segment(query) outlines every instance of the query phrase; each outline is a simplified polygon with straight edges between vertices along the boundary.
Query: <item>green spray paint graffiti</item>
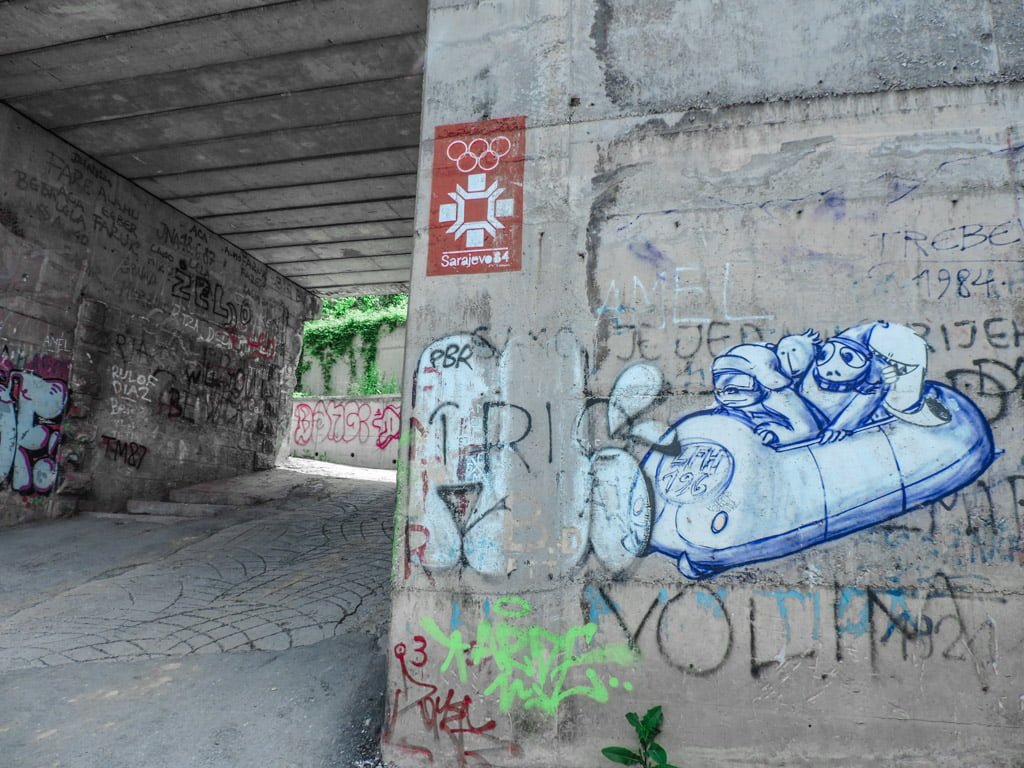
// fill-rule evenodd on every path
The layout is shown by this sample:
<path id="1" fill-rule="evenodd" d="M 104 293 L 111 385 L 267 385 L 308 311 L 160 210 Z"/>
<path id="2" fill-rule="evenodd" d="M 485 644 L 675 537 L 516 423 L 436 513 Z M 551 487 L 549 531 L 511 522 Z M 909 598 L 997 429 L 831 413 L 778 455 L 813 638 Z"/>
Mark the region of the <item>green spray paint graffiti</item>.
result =
<path id="1" fill-rule="evenodd" d="M 477 623 L 475 639 L 471 642 L 464 640 L 461 630 L 454 628 L 448 635 L 428 616 L 420 621 L 429 637 L 447 649 L 447 655 L 440 668 L 443 673 L 454 665 L 461 683 L 467 682 L 467 668 L 491 660 L 499 673 L 484 691 L 484 695 L 498 694 L 500 711 L 507 712 L 518 702 L 525 710 L 536 709 L 552 715 L 566 698 L 583 695 L 599 703 L 608 702 L 610 688 L 632 689 L 632 685 L 609 675 L 605 681 L 595 667 L 603 665 L 631 666 L 638 658 L 626 643 L 592 647 L 598 627 L 593 623 L 572 627 L 562 634 L 526 622 L 533 612 L 531 604 L 522 597 L 504 597 L 495 601 L 489 612 L 500 619 L 483 618 Z M 575 669 L 583 673 L 573 675 L 573 682 L 566 682 Z"/>

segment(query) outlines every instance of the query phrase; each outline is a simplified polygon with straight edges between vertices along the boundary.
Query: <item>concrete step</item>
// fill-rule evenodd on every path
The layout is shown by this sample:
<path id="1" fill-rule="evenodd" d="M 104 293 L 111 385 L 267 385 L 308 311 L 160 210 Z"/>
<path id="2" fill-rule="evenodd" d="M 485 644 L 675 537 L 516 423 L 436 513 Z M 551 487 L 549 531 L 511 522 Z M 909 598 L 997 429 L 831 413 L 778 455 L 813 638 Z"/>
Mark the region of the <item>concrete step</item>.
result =
<path id="1" fill-rule="evenodd" d="M 91 511 L 84 514 L 85 517 L 143 524 L 154 524 L 168 525 L 196 520 L 198 518 L 175 515 L 149 514 L 143 515 L 137 514 Z"/>
<path id="2" fill-rule="evenodd" d="M 211 481 L 172 490 L 169 495 L 171 501 L 186 504 L 255 505 L 286 498 L 306 484 L 316 479 L 293 472 L 271 471 L 262 471 L 236 477 Z"/>
<path id="3" fill-rule="evenodd" d="M 238 506 L 245 505 L 252 506 L 287 497 L 287 491 L 276 494 L 271 494 L 230 487 L 220 489 L 204 487 L 190 487 L 172 490 L 169 494 L 171 501 L 180 504 L 198 504 L 220 506 Z"/>
<path id="4" fill-rule="evenodd" d="M 127 512 L 131 515 L 155 515 L 193 518 L 198 517 L 208 517 L 237 511 L 239 507 L 234 505 L 203 503 L 185 503 L 173 501 L 168 502 L 144 500 L 130 500 L 127 504 Z"/>

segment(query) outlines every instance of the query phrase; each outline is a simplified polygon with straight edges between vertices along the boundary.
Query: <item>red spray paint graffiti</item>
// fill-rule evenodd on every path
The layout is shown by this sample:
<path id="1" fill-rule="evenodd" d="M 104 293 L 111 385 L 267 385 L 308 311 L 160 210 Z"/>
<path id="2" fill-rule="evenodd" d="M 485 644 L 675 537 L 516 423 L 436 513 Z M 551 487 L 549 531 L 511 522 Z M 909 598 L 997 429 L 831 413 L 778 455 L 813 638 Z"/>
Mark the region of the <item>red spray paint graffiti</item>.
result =
<path id="1" fill-rule="evenodd" d="M 376 444 L 379 449 L 384 450 L 395 440 L 399 439 L 401 422 L 399 409 L 393 405 L 389 405 L 382 409 L 378 409 L 373 419 L 372 425 L 378 430 Z"/>
<path id="2" fill-rule="evenodd" d="M 379 449 L 383 451 L 400 436 L 400 411 L 396 405 L 375 408 L 370 403 L 363 401 L 332 400 L 323 399 L 310 402 L 296 402 L 293 409 L 293 443 L 299 447 L 316 447 L 324 443 L 367 443 L 372 438 Z"/>
<path id="3" fill-rule="evenodd" d="M 224 327 L 232 347 L 237 350 L 241 350 L 247 352 L 250 358 L 262 360 L 273 360 L 276 355 L 277 340 L 269 334 L 263 333 L 256 335 L 246 335 L 241 332 L 233 324 L 229 324 Z"/>
<path id="4" fill-rule="evenodd" d="M 70 375 L 70 360 L 43 354 L 34 354 L 30 357 L 24 354 L 13 353 L 5 346 L 0 353 L 0 377 L 7 377 L 19 371 L 23 371 L 33 373 L 43 378 L 67 381 Z"/>
<path id="5" fill-rule="evenodd" d="M 412 574 L 413 559 L 415 556 L 417 564 L 424 568 L 428 576 L 433 581 L 429 571 L 423 563 L 426 549 L 429 543 L 430 537 L 429 529 L 422 525 L 407 522 L 404 543 L 405 554 L 404 563 L 404 579 L 408 580 Z M 414 533 L 420 535 L 415 547 L 412 543 L 412 537 Z"/>
<path id="6" fill-rule="evenodd" d="M 470 711 L 473 705 L 473 698 L 467 694 L 459 696 L 453 688 L 448 688 L 443 694 L 441 688 L 416 677 L 428 662 L 426 637 L 415 635 L 411 649 L 401 642 L 395 645 L 393 651 L 401 670 L 401 682 L 393 693 L 388 720 L 383 737 L 384 741 L 402 751 L 434 761 L 434 751 L 425 745 L 412 743 L 406 738 L 394 736 L 396 727 L 405 716 L 414 712 L 419 713 L 419 720 L 432 745 L 438 745 L 442 734 L 449 738 L 454 749 L 456 764 L 461 767 L 472 765 L 492 766 L 488 758 L 497 754 L 516 756 L 521 755 L 521 748 L 516 744 L 499 739 L 491 733 L 498 725 L 491 719 L 474 724 Z M 467 748 L 466 737 L 480 737 L 493 746 Z"/>

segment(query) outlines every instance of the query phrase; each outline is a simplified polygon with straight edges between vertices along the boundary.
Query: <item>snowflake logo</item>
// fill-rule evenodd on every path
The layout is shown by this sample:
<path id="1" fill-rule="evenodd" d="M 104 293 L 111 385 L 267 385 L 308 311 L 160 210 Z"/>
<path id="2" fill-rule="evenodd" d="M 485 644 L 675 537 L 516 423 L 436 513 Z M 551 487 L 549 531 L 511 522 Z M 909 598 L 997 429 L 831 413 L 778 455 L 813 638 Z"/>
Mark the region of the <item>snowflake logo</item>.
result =
<path id="1" fill-rule="evenodd" d="M 469 174 L 465 188 L 457 183 L 455 192 L 448 192 L 449 196 L 454 202 L 441 205 L 439 211 L 439 223 L 450 223 L 447 233 L 458 239 L 464 236 L 466 248 L 478 248 L 484 246 L 484 233 L 494 237 L 498 230 L 506 228 L 500 220 L 514 214 L 514 199 L 501 197 L 505 190 L 495 181 L 488 186 L 485 173 Z"/>
<path id="2" fill-rule="evenodd" d="M 465 461 L 465 477 L 467 482 L 483 482 L 485 478 L 485 464 L 483 456 L 473 455 L 468 455 Z"/>

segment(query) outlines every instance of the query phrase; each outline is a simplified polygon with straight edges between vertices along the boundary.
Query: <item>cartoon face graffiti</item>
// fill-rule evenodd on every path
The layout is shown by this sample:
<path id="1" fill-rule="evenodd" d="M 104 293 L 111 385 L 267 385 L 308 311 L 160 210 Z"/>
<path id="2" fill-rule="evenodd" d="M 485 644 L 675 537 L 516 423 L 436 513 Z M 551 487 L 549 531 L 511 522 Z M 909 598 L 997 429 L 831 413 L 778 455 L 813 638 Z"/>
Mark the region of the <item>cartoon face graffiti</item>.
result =
<path id="1" fill-rule="evenodd" d="M 715 359 L 712 369 L 718 412 L 730 415 L 750 425 L 765 444 L 787 444 L 808 438 L 818 432 L 819 420 L 813 409 L 792 391 L 793 380 L 783 371 L 781 360 L 772 346 L 763 344 L 741 344 Z"/>
<path id="2" fill-rule="evenodd" d="M 831 382 L 851 383 L 862 379 L 868 372 L 867 366 L 870 359 L 870 353 L 866 354 L 852 344 L 852 340 L 842 339 L 838 337 L 825 343 L 819 351 L 815 359 L 815 375 L 820 381 Z"/>
<path id="3" fill-rule="evenodd" d="M 815 361 L 820 338 L 816 332 L 809 328 L 804 334 L 784 336 L 777 344 L 776 351 L 782 370 L 794 381 L 803 376 Z"/>
<path id="4" fill-rule="evenodd" d="M 727 370 L 714 374 L 715 399 L 721 404 L 729 407 L 742 408 L 754 405 L 762 401 L 766 393 L 753 377 L 747 374 Z"/>

